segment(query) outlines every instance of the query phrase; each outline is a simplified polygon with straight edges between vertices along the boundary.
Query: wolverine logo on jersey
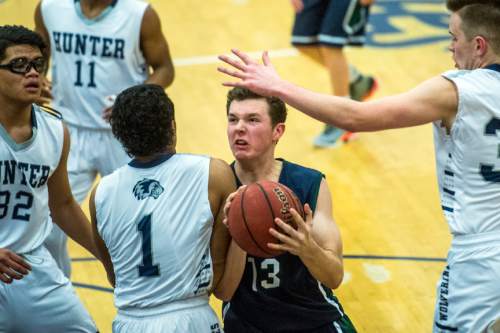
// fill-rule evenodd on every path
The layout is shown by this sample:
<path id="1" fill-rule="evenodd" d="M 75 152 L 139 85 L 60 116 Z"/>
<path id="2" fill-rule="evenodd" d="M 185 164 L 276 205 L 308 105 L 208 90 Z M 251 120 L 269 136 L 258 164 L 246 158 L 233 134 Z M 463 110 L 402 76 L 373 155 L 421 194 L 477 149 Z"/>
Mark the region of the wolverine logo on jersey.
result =
<path id="1" fill-rule="evenodd" d="M 157 180 L 150 179 L 144 178 L 144 179 L 136 183 L 133 189 L 133 194 L 138 200 L 142 200 L 152 196 L 155 200 L 163 193 L 164 189 Z"/>

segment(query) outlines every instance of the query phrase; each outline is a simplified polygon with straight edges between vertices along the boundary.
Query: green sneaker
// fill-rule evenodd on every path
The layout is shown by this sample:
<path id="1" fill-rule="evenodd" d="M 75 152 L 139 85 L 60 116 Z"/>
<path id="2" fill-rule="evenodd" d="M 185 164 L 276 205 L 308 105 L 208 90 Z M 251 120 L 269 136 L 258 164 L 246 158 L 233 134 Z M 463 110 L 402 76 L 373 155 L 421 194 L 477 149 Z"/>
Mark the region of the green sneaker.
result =
<path id="1" fill-rule="evenodd" d="M 374 77 L 368 76 L 360 75 L 357 80 L 349 85 L 349 89 L 350 97 L 354 100 L 359 101 L 363 101 L 367 99 L 372 96 L 378 87 L 377 82 Z"/>

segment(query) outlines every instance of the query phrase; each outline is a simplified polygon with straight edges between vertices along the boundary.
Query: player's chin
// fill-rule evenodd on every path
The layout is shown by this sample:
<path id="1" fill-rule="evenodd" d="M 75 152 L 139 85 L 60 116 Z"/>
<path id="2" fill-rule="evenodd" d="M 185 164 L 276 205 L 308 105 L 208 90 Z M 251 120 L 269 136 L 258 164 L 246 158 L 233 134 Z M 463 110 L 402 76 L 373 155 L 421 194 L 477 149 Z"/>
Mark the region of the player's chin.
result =
<path id="1" fill-rule="evenodd" d="M 19 95 L 18 94 L 18 99 L 23 102 L 30 103 L 35 103 L 40 100 L 41 96 L 41 90 L 37 91 L 39 92 L 30 91 L 28 92 L 26 91 Z"/>
<path id="2" fill-rule="evenodd" d="M 232 146 L 231 149 L 234 157 L 239 160 L 242 159 L 247 159 L 251 157 L 248 150 L 240 147 L 236 147 Z"/>

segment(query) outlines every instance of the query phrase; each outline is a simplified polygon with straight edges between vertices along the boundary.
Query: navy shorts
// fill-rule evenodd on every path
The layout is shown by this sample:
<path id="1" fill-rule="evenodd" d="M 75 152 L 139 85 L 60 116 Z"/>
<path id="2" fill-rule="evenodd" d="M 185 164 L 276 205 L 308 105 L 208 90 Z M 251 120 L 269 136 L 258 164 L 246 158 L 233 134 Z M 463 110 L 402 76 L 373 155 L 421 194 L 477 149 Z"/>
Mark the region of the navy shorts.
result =
<path id="1" fill-rule="evenodd" d="M 292 33 L 292 44 L 297 46 L 310 45 L 324 45 L 336 47 L 342 47 L 346 45 L 362 46 L 365 41 L 365 30 L 369 15 L 369 6 L 361 6 L 357 0 L 304 0 L 304 9 L 296 15 Z"/>

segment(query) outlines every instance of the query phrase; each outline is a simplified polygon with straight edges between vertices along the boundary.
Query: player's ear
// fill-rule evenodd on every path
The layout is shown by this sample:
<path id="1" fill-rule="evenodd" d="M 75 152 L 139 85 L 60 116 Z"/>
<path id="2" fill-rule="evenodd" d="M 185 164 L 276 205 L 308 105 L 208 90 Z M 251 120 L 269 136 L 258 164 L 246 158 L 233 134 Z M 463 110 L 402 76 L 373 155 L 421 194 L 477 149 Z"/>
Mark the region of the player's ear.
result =
<path id="1" fill-rule="evenodd" d="M 285 131 L 285 123 L 277 123 L 273 129 L 273 141 L 277 143 L 279 140 L 283 135 Z"/>

